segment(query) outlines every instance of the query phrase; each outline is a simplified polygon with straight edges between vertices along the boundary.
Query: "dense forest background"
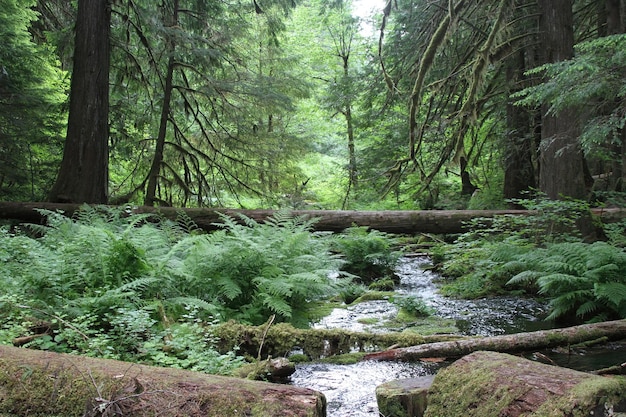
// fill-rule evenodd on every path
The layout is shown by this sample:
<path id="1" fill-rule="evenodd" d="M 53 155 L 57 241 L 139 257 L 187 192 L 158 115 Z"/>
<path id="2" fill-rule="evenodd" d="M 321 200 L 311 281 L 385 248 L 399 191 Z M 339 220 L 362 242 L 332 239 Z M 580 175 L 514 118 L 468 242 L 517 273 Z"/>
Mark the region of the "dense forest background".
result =
<path id="1" fill-rule="evenodd" d="M 247 208 L 410 209 L 499 208 L 533 190 L 550 197 L 610 202 L 623 190 L 625 175 L 626 67 L 625 2 L 621 0 L 491 1 L 392 0 L 366 13 L 349 0 L 162 0 L 106 0 L 69 2 L 60 0 L 0 0 L 0 200 Z"/>

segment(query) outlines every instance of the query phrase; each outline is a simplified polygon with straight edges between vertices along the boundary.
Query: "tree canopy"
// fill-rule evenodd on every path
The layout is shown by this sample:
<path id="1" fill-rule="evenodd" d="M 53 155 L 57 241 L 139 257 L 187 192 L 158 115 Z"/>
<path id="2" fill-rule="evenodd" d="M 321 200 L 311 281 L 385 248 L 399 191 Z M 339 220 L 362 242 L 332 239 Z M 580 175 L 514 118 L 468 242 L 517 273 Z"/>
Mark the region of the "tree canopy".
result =
<path id="1" fill-rule="evenodd" d="M 544 6 L 525 0 L 489 2 L 400 0 L 386 2 L 366 18 L 356 12 L 357 2 L 320 0 L 239 2 L 172 0 L 156 3 L 143 0 L 112 1 L 100 16 L 93 7 L 81 15 L 81 7 L 58 0 L 21 1 L 1 0 L 0 103 L 0 187 L 2 200 L 41 200 L 143 204 L 147 205 L 372 209 L 496 208 L 537 189 L 552 198 L 606 199 L 607 193 L 623 191 L 624 161 L 624 2 L 591 0 L 554 2 Z M 84 19 L 94 19 L 94 37 L 84 36 Z M 94 65 L 93 51 L 103 52 L 109 59 Z M 99 102 L 103 117 L 87 118 Z M 98 79 L 108 96 L 95 92 Z"/>

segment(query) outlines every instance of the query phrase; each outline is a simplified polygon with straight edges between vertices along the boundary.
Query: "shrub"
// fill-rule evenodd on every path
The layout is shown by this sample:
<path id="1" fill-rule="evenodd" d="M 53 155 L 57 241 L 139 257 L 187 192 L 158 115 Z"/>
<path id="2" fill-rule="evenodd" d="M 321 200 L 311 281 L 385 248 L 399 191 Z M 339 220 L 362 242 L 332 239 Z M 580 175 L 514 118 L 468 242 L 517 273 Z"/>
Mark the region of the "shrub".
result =
<path id="1" fill-rule="evenodd" d="M 424 300 L 420 297 L 410 296 L 403 296 L 399 297 L 393 297 L 390 301 L 406 313 L 412 316 L 417 317 L 426 317 L 431 316 L 433 312 L 432 308 L 428 306 Z"/>
<path id="2" fill-rule="evenodd" d="M 392 276 L 402 252 L 392 250 L 393 239 L 387 234 L 374 230 L 369 230 L 365 227 L 352 227 L 345 230 L 345 232 L 335 237 L 332 247 L 334 250 L 342 255 L 345 262 L 342 269 L 348 273 L 356 275 L 361 282 L 367 284 L 376 279 Z"/>

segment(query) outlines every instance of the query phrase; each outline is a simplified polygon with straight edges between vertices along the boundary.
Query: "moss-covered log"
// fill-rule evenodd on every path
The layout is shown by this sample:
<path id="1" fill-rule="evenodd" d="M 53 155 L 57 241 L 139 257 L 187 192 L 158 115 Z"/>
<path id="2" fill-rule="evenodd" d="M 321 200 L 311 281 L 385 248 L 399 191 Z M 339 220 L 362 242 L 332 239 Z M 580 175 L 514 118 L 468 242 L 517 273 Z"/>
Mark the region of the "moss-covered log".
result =
<path id="1" fill-rule="evenodd" d="M 366 355 L 364 359 L 377 360 L 396 360 L 411 361 L 426 357 L 457 358 L 481 350 L 503 352 L 521 352 L 568 345 L 603 338 L 607 340 L 620 340 L 626 338 L 626 319 L 570 327 L 565 328 L 490 337 L 474 337 L 455 341 L 424 344 L 402 348 L 391 349 Z"/>
<path id="2" fill-rule="evenodd" d="M 326 415 L 326 402 L 323 394 L 309 389 L 212 375 L 175 369 L 153 367 L 117 361 L 99 359 L 4 346 L 0 346 L 0 416 L 66 417 L 79 416 L 89 417 L 122 415 L 127 417 L 144 416 L 181 417 L 267 416 L 322 417 Z"/>
<path id="3" fill-rule="evenodd" d="M 231 321 L 217 326 L 214 330 L 214 334 L 219 340 L 219 349 L 224 352 L 231 350 L 235 345 L 239 348 L 239 352 L 256 358 L 259 354 L 259 350 L 262 345 L 260 358 L 285 356 L 294 350 L 300 350 L 311 359 L 317 359 L 330 356 L 349 353 L 353 351 L 373 351 L 377 349 L 385 349 L 391 346 L 408 346 L 439 341 L 459 340 L 463 337 L 452 335 L 439 335 L 425 336 L 414 333 L 386 333 L 382 334 L 353 332 L 340 329 L 298 329 L 286 323 L 273 324 L 266 332 L 266 326 L 250 326 Z"/>
<path id="4" fill-rule="evenodd" d="M 293 215 L 319 219 L 314 227 L 318 230 L 339 232 L 353 225 L 369 227 L 383 232 L 403 234 L 423 233 L 446 234 L 453 234 L 465 231 L 465 223 L 473 218 L 482 217 L 488 218 L 501 214 L 521 215 L 530 214 L 525 210 L 440 210 L 418 211 L 352 211 L 330 210 L 293 210 Z M 174 220 L 182 211 L 191 218 L 203 230 L 216 230 L 216 223 L 220 223 L 219 212 L 236 218 L 239 213 L 258 221 L 262 221 L 275 214 L 276 210 L 247 210 L 208 208 L 185 208 L 134 206 L 129 208 L 129 213 L 159 213 Z M 81 207 L 77 204 L 0 202 L 0 219 L 11 219 L 23 222 L 41 222 L 44 217 L 35 209 L 60 210 L 70 216 Z M 601 218 L 603 222 L 608 223 L 622 220 L 626 215 L 626 210 L 613 209 L 594 210 L 594 214 Z"/>
<path id="5" fill-rule="evenodd" d="M 448 367 L 438 372 L 429 390 L 425 417 L 515 417 L 522 416 L 545 417 L 562 417 L 613 416 L 622 415 L 626 408 L 626 379 L 622 377 L 603 377 L 535 362 L 511 355 L 493 352 L 477 352 L 460 359 Z"/>

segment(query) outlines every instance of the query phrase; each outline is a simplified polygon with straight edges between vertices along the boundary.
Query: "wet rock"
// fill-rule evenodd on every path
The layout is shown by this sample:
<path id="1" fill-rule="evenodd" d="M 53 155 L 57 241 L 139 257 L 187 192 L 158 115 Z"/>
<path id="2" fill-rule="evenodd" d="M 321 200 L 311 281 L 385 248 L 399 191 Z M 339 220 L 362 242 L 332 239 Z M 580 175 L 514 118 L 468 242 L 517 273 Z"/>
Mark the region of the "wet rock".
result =
<path id="1" fill-rule="evenodd" d="M 282 383 L 287 382 L 289 377 L 295 372 L 295 364 L 284 357 L 279 357 L 255 362 L 241 367 L 234 372 L 235 376 L 252 380 L 258 380 Z"/>
<path id="2" fill-rule="evenodd" d="M 473 417 L 564 416 L 581 417 L 593 416 L 597 417 L 626 416 L 626 377 L 605 377 L 540 363 L 503 353 L 480 351 L 463 357 L 448 367 L 438 372 L 429 391 L 426 417 Z"/>
<path id="3" fill-rule="evenodd" d="M 433 381 L 434 375 L 421 377 L 404 379 L 391 381 L 380 385 L 376 389 L 376 395 L 379 411 L 382 416 L 407 417 L 422 417 L 426 409 L 428 391 Z"/>

